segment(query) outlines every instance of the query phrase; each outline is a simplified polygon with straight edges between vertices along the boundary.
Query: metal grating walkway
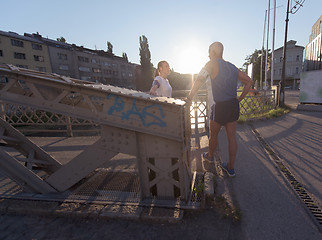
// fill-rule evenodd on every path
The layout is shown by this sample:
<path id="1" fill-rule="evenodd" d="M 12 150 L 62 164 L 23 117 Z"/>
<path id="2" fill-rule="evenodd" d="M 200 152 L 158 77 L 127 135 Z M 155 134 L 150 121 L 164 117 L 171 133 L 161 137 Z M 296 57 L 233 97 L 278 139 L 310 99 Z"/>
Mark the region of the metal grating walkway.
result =
<path id="1" fill-rule="evenodd" d="M 139 176 L 138 173 L 132 170 L 118 171 L 114 172 L 107 168 L 102 168 L 97 170 L 68 191 L 60 193 L 50 194 L 43 194 L 27 193 L 22 191 L 22 188 L 10 179 L 0 174 L 0 198 L 14 199 L 35 200 L 65 202 L 81 202 L 105 204 L 138 205 L 147 206 L 152 205 L 162 207 L 173 207 L 185 209 L 198 209 L 201 205 L 202 196 L 195 191 L 195 186 L 201 181 L 203 181 L 203 174 L 197 173 L 195 174 L 190 195 L 190 200 L 186 202 L 181 201 L 180 198 L 176 199 L 156 199 L 152 197 L 147 199 L 141 200 Z"/>

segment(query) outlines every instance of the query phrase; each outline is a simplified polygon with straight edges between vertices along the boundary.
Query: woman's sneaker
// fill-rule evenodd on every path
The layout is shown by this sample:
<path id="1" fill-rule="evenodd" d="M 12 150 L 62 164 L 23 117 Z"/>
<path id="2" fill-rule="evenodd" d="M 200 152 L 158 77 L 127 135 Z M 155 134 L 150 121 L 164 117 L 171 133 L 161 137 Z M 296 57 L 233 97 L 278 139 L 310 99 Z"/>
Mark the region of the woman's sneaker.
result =
<path id="1" fill-rule="evenodd" d="M 205 160 L 211 163 L 214 163 L 214 157 L 210 158 L 208 154 L 208 152 L 204 152 L 203 155 L 202 155 Z"/>
<path id="2" fill-rule="evenodd" d="M 234 177 L 235 176 L 235 172 L 234 169 L 228 169 L 227 163 L 223 163 L 222 166 L 223 170 L 226 172 L 229 177 Z"/>

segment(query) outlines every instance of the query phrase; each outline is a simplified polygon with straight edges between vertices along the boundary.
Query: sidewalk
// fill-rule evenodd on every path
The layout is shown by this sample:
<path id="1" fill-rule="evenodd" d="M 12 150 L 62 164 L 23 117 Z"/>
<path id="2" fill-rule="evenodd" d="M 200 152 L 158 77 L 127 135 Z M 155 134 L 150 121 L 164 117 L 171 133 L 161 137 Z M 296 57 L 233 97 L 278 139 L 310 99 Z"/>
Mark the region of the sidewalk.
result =
<path id="1" fill-rule="evenodd" d="M 228 178 L 226 174 L 223 181 L 217 177 L 219 184 L 219 190 L 223 194 L 228 195 L 235 206 L 241 211 L 242 217 L 241 226 L 243 235 L 248 239 L 321 239 L 322 235 L 317 224 L 312 219 L 305 206 L 284 178 L 281 171 L 264 150 L 253 133 L 250 125 L 246 124 L 240 125 L 239 123 L 237 130 L 238 152 L 235 167 L 237 176 L 234 178 Z M 294 146 L 296 140 L 293 137 L 295 129 L 291 127 L 296 122 L 302 122 L 303 124 L 296 125 L 297 134 L 302 134 L 311 128 L 312 124 L 304 124 L 301 119 L 300 113 L 296 112 L 292 112 L 281 118 L 256 122 L 252 123 L 254 127 L 268 143 L 275 150 L 288 149 L 287 153 L 282 156 L 287 158 L 283 161 L 291 163 L 295 154 L 302 154 L 295 150 L 307 147 L 305 143 L 299 142 Z M 303 178 L 311 182 L 315 181 L 317 186 L 322 186 L 321 176 L 322 162 L 314 163 L 318 167 L 311 178 L 307 179 L 310 170 L 308 166 L 301 171 L 306 174 Z M 310 136 L 315 147 L 313 154 L 319 154 L 318 159 L 322 159 L 321 148 L 321 123 L 318 131 L 310 131 Z M 222 129 L 219 136 L 220 157 L 223 162 L 228 161 L 228 157 L 227 142 L 224 130 Z M 308 190 L 318 197 L 318 204 L 321 204 L 320 200 L 321 188 L 317 189 L 311 186 Z M 281 141 L 283 140 L 286 145 L 281 146 Z M 293 150 L 295 153 L 288 152 Z M 314 120 L 318 121 L 318 117 Z M 319 143 L 315 144 L 317 140 Z"/>

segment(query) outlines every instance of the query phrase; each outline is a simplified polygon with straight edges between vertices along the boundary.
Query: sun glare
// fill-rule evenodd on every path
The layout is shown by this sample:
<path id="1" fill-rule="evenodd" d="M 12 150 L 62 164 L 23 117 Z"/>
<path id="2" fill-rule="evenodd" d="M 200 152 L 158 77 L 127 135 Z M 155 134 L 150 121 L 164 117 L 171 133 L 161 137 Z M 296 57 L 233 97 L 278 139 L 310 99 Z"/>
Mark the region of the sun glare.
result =
<path id="1" fill-rule="evenodd" d="M 175 71 L 184 74 L 190 73 L 191 74 L 199 73 L 199 72 L 204 65 L 205 65 L 208 60 L 208 55 L 207 48 L 205 48 L 199 44 L 195 42 L 190 42 L 176 47 L 175 52 L 174 62 L 172 64 Z"/>

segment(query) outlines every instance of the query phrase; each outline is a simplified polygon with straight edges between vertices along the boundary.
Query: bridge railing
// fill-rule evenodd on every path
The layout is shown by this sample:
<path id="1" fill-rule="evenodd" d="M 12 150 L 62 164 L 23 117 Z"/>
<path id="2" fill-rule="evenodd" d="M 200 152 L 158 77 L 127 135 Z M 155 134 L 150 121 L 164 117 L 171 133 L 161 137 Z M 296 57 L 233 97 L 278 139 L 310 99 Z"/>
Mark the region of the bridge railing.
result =
<path id="1" fill-rule="evenodd" d="M 17 128 L 24 133 L 30 134 L 35 133 L 43 133 L 66 134 L 70 137 L 74 135 L 85 134 L 83 135 L 96 134 L 100 131 L 100 126 L 92 121 L 81 119 L 41 110 L 26 106 L 17 105 L 9 103 L 0 102 L 0 116 L 10 124 Z M 276 107 L 276 96 L 277 90 L 274 86 L 272 90 L 265 90 L 259 91 L 252 89 L 240 104 L 240 115 L 249 118 L 254 118 L 254 115 L 264 113 Z M 207 126 L 209 111 L 207 91 L 205 90 L 200 90 L 192 103 L 190 109 L 191 129 L 208 127 Z M 176 98 L 184 99 L 190 91 L 183 90 L 181 91 L 174 91 L 173 95 Z M 242 93 L 238 90 L 238 94 Z"/>

